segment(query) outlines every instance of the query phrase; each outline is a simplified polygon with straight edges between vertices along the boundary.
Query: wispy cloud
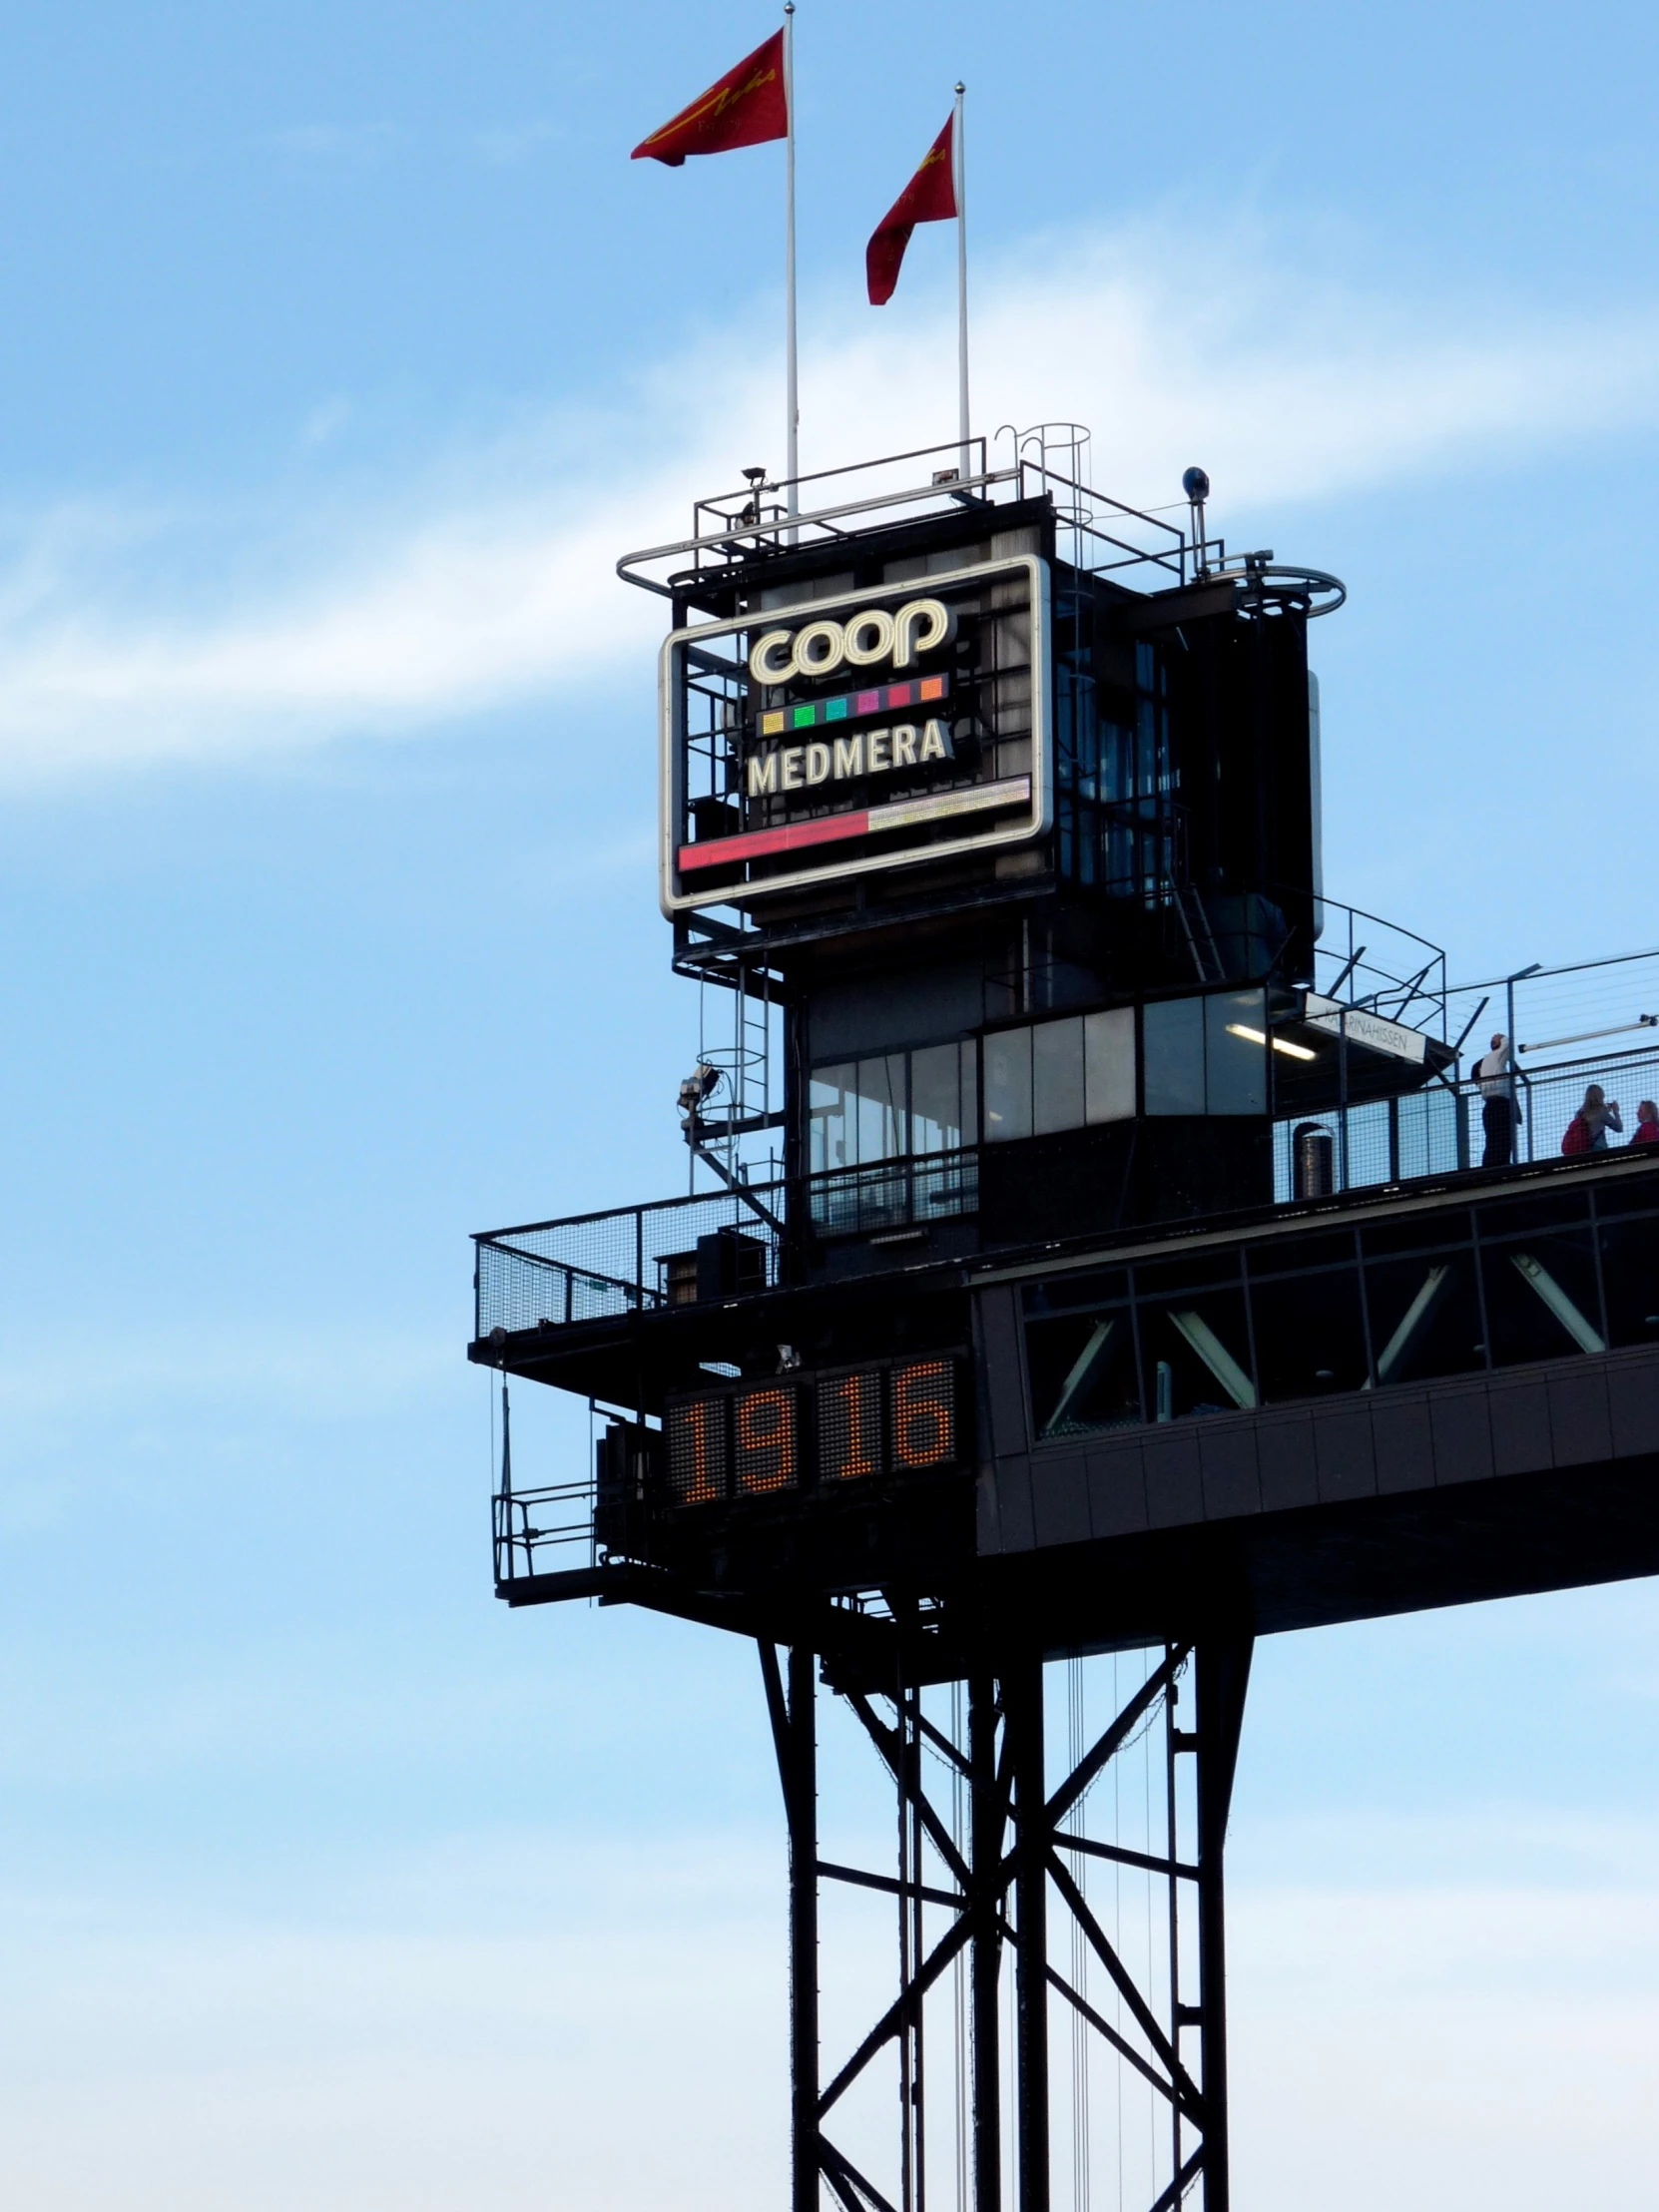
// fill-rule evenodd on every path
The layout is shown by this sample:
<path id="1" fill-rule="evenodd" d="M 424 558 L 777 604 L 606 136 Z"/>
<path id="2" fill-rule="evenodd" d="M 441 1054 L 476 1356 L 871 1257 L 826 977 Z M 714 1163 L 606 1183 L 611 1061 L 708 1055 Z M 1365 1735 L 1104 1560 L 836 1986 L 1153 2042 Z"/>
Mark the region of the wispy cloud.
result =
<path id="1" fill-rule="evenodd" d="M 306 518 L 247 517 L 244 538 L 263 542 L 257 577 L 230 588 L 200 545 L 236 534 L 236 518 L 50 514 L 22 527 L 0 575 L 0 775 L 18 780 L 169 759 L 221 760 L 351 736 L 409 736 L 445 719 L 533 699 L 647 650 L 660 612 L 614 579 L 620 549 L 681 534 L 693 495 L 733 483 L 741 463 L 780 460 L 770 311 L 740 337 L 703 338 L 639 379 L 606 419 L 557 417 L 513 444 L 446 456 L 409 480 Z M 975 296 L 975 397 L 982 424 L 1076 416 L 1094 425 L 1094 477 L 1132 500 L 1168 501 L 1188 460 L 1205 461 L 1230 521 L 1255 504 L 1318 500 L 1399 480 L 1504 465 L 1659 419 L 1659 313 L 1647 309 L 1599 317 L 1368 296 L 1278 264 L 1260 245 L 1144 233 L 1046 244 L 988 276 Z M 954 339 L 947 304 L 918 289 L 847 336 L 810 331 L 804 354 L 805 451 L 810 466 L 949 435 Z"/>

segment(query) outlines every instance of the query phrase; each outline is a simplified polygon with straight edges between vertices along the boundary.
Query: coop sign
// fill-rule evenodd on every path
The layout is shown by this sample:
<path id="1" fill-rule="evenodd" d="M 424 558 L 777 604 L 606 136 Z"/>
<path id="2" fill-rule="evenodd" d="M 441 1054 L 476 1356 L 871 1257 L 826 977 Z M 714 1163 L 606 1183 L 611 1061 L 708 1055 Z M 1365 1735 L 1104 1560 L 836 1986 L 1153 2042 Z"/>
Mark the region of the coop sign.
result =
<path id="1" fill-rule="evenodd" d="M 662 904 L 668 914 L 712 904 L 750 904 L 799 886 L 1032 839 L 1048 828 L 1047 565 L 1035 555 L 1020 555 L 910 582 L 813 599 L 675 631 L 662 655 Z"/>
<path id="2" fill-rule="evenodd" d="M 900 670 L 913 666 L 919 656 L 953 641 L 957 631 L 956 611 L 936 598 L 918 598 L 890 613 L 882 608 L 865 608 L 843 621 L 820 617 L 796 632 L 781 628 L 768 630 L 756 641 L 749 655 L 749 670 L 757 684 L 772 686 L 788 683 L 791 679 L 830 676 L 844 666 L 857 669 L 888 665 Z"/>

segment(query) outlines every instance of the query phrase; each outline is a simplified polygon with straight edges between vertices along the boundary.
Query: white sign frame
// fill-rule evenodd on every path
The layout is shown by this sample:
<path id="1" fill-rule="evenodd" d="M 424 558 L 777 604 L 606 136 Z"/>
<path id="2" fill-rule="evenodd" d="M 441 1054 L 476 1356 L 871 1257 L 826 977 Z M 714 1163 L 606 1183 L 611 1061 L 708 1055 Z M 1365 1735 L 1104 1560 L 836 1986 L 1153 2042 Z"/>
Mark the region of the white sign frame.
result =
<path id="1" fill-rule="evenodd" d="M 778 892 L 989 850 L 1027 844 L 1052 830 L 1052 676 L 1049 652 L 1050 618 L 1049 565 L 1041 556 L 1026 554 L 800 603 L 673 631 L 664 641 L 659 657 L 660 904 L 667 918 L 700 908 L 762 901 Z M 1028 582 L 1031 640 L 1031 761 L 1029 801 L 1016 820 L 961 836 L 877 855 L 834 858 L 749 883 L 681 888 L 677 860 L 685 819 L 685 735 L 676 663 L 679 649 L 733 634 L 818 621 L 840 610 L 850 612 L 930 595 L 964 583 L 985 584 L 1021 572 Z"/>

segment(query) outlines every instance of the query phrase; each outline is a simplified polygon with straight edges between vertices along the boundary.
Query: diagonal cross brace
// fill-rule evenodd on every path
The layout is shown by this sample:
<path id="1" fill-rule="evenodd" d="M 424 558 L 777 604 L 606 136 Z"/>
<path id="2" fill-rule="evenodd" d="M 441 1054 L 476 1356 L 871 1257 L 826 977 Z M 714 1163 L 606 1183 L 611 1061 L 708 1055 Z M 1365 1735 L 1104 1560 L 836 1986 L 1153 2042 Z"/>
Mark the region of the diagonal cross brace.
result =
<path id="1" fill-rule="evenodd" d="M 849 1691 L 843 1695 L 860 1720 L 905 1799 L 914 1806 L 931 1843 L 963 1891 L 971 1888 L 971 1877 L 966 1864 L 919 1783 L 912 1783 L 903 1771 L 904 1763 L 900 1755 L 898 1733 L 877 1719 L 861 1692 Z"/>
<path id="2" fill-rule="evenodd" d="M 1189 1654 L 1187 1646 L 1173 1647 L 1161 1666 L 1154 1671 L 1046 1805 L 1042 1815 L 1051 1830 L 1056 1827 L 1122 1745 L 1137 1722 L 1165 1692 Z"/>
<path id="3" fill-rule="evenodd" d="M 1197 2124 L 1203 2124 L 1203 2097 L 1089 1908 L 1079 1888 L 1055 1852 L 1049 1852 L 1049 1872 L 1077 1922 L 1130 2008 L 1152 2048 L 1167 2069 L 1175 2088 L 1177 2104 Z"/>

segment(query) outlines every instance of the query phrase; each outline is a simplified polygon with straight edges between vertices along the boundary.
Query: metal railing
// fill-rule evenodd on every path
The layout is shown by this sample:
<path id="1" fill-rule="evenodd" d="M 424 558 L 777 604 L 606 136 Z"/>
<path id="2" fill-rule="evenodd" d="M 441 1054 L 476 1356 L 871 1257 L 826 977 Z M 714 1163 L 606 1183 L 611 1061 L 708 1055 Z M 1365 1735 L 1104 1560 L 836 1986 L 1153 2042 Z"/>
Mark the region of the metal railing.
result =
<path id="1" fill-rule="evenodd" d="M 1334 1140 L 1335 1188 L 1340 1191 L 1399 1183 L 1481 1167 L 1485 1150 L 1482 1090 L 1471 1076 L 1458 1081 L 1439 1080 L 1401 1098 L 1371 1101 L 1324 1114 L 1283 1118 L 1275 1125 L 1275 1198 L 1281 1204 L 1293 1197 L 1292 1149 L 1296 1130 L 1309 1125 L 1328 1130 Z M 1634 1143 L 1639 1103 L 1659 1098 L 1659 1049 L 1604 1054 L 1515 1073 L 1519 1123 L 1513 1132 L 1511 1159 L 1518 1164 L 1562 1158 L 1563 1139 L 1591 1084 L 1600 1084 L 1608 1100 L 1621 1108 L 1622 1131 L 1608 1132 L 1603 1151 Z"/>
<path id="2" fill-rule="evenodd" d="M 519 1576 L 591 1566 L 595 1561 L 595 1483 L 591 1479 L 519 1491 L 503 1490 L 492 1497 L 494 1569 L 496 1582 L 508 1582 Z"/>
<path id="3" fill-rule="evenodd" d="M 895 1233 L 976 1215 L 983 1152 L 967 1148 L 728 1191 L 676 1198 L 488 1233 L 477 1238 L 475 1337 L 557 1329 L 707 1297 L 738 1296 L 775 1289 L 786 1279 L 785 1223 L 804 1243 Z M 1409 1183 L 1483 1165 L 1482 1094 L 1475 1079 L 1443 1077 L 1400 1097 L 1351 1105 L 1326 1114 L 1280 1118 L 1275 1124 L 1275 1203 L 1294 1198 L 1292 1158 L 1295 1131 L 1309 1122 L 1332 1132 L 1337 1191 Z M 1659 1096 L 1659 1044 L 1650 1049 L 1601 1054 L 1516 1072 L 1520 1112 L 1513 1157 L 1520 1163 L 1558 1159 L 1566 1130 L 1594 1082 L 1622 1109 L 1623 1130 L 1606 1137 L 1612 1149 L 1634 1141 L 1639 1102 Z"/>
<path id="4" fill-rule="evenodd" d="M 1225 544 L 1218 538 L 1196 548 L 1180 526 L 1103 494 L 1050 466 L 1033 433 L 1008 431 L 1015 441 L 1009 465 L 998 465 L 982 436 L 967 441 L 968 473 L 961 473 L 962 442 L 956 439 L 795 478 L 799 512 L 788 513 L 789 479 L 766 480 L 694 503 L 692 537 L 629 552 L 616 563 L 620 577 L 665 597 L 674 595 L 669 578 L 711 580 L 725 574 L 732 563 L 768 554 L 831 544 L 887 522 L 1050 495 L 1073 540 L 1078 565 L 1096 572 L 1149 568 L 1162 584 L 1185 581 L 1199 571 L 1220 575 L 1226 564 Z"/>

